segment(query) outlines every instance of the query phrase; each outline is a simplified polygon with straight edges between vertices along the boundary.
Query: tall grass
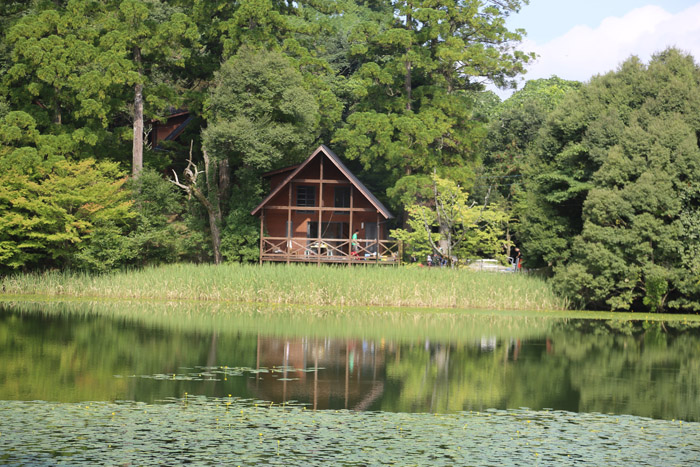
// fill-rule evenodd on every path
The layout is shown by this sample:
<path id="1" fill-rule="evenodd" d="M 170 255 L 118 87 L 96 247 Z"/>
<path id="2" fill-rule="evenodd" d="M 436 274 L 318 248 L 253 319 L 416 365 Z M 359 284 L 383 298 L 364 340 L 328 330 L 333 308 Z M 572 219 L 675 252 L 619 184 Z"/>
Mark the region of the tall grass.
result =
<path id="1" fill-rule="evenodd" d="M 0 281 L 5 294 L 120 299 L 184 300 L 358 307 L 371 306 L 517 310 L 562 310 L 568 307 L 568 301 L 555 295 L 544 280 L 522 274 L 504 274 L 433 268 L 362 267 L 271 264 L 257 265 L 228 264 L 219 266 L 205 265 L 177 264 L 98 276 L 81 273 L 53 272 L 7 276 Z"/>

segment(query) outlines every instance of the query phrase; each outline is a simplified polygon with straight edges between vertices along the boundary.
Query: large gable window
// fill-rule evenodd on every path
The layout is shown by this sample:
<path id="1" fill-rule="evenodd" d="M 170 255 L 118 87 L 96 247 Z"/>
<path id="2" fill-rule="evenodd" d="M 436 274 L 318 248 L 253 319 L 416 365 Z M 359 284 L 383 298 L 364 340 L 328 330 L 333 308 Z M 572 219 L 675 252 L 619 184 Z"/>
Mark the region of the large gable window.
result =
<path id="1" fill-rule="evenodd" d="M 334 207 L 346 208 L 350 207 L 350 186 L 341 186 L 335 187 L 334 194 Z"/>
<path id="2" fill-rule="evenodd" d="M 297 194 L 296 205 L 304 207 L 312 207 L 316 206 L 316 191 L 314 186 L 297 186 Z"/>

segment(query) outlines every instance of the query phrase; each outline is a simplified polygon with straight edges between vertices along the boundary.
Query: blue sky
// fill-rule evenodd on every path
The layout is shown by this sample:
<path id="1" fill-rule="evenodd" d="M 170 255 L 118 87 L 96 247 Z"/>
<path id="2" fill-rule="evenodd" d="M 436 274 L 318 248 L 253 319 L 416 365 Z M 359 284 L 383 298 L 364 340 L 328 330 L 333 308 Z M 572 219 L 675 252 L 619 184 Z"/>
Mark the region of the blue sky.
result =
<path id="1" fill-rule="evenodd" d="M 527 36 L 519 48 L 526 51 L 535 51 L 539 56 L 537 61 L 529 66 L 525 79 L 547 78 L 553 74 L 565 79 L 587 81 L 596 74 L 603 74 L 616 69 L 620 63 L 632 55 L 636 55 L 645 62 L 655 53 L 669 46 L 675 46 L 692 54 L 700 63 L 700 0 L 532 0 L 519 13 L 511 16 L 508 21 L 509 28 L 526 28 Z"/>

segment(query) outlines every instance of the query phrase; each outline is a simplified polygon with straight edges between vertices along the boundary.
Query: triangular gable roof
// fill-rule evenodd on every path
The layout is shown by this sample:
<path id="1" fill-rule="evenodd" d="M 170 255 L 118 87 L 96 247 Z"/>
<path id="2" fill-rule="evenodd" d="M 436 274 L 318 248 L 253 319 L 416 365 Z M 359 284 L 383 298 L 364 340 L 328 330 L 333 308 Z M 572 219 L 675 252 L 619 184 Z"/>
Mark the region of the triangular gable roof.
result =
<path id="1" fill-rule="evenodd" d="M 394 217 L 391 213 L 365 186 L 342 162 L 338 156 L 329 148 L 322 144 L 280 184 L 250 213 L 255 216 L 264 206 L 271 199 L 283 188 L 295 178 L 319 153 L 323 153 L 348 179 L 370 202 L 386 219 L 390 219 Z"/>

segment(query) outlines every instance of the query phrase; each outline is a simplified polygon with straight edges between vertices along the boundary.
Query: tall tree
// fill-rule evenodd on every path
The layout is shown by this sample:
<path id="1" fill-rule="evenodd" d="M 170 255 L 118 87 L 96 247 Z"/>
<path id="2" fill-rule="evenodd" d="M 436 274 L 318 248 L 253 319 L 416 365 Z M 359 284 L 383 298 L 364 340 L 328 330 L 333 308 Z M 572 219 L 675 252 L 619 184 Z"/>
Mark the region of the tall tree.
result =
<path id="1" fill-rule="evenodd" d="M 187 15 L 167 2 L 156 0 L 113 0 L 105 2 L 76 0 L 69 0 L 63 4 L 48 3 L 43 7 L 31 10 L 11 27 L 5 39 L 10 48 L 11 65 L 6 74 L 4 83 L 10 91 L 9 100 L 14 108 L 31 114 L 44 132 L 66 134 L 76 153 L 122 159 L 121 144 L 128 139 L 132 146 L 131 156 L 133 173 L 137 175 L 143 164 L 144 116 L 155 117 L 169 106 L 177 106 L 182 99 L 181 77 L 198 39 L 197 29 Z M 131 126 L 131 138 L 125 131 L 124 124 Z"/>
<path id="2" fill-rule="evenodd" d="M 511 32 L 504 25 L 505 18 L 520 7 L 521 1 L 494 2 L 450 0 L 429 1 L 397 0 L 388 2 L 391 14 L 384 16 L 382 21 L 364 22 L 357 27 L 352 38 L 352 54 L 368 57 L 352 80 L 357 101 L 347 119 L 347 124 L 335 133 L 335 141 L 345 146 L 345 157 L 359 160 L 366 170 L 381 171 L 388 181 L 388 193 L 395 204 L 411 205 L 418 191 L 430 189 L 430 174 L 435 170 L 456 181 L 465 182 L 471 173 L 476 156 L 477 143 L 484 135 L 483 124 L 472 118 L 473 91 L 483 89 L 483 82 L 490 81 L 508 87 L 512 78 L 524 71 L 524 65 L 531 56 L 515 50 L 514 45 L 522 38 L 522 31 Z"/>
<path id="3" fill-rule="evenodd" d="M 499 255 L 502 249 L 502 226 L 506 216 L 505 212 L 494 205 L 481 205 L 469 200 L 469 194 L 461 187 L 453 181 L 441 178 L 435 174 L 431 177 L 433 184 L 431 197 L 408 207 L 410 229 L 396 229 L 391 232 L 393 236 L 409 245 L 412 251 L 419 255 L 436 254 L 444 257 L 453 265 L 457 262 L 464 262 L 469 259 L 485 255 L 491 257 Z"/>
<path id="4" fill-rule="evenodd" d="M 215 79 L 215 85 L 207 102 L 208 114 L 208 126 L 203 132 L 206 202 L 202 201 L 208 212 L 215 251 L 219 250 L 217 232 L 221 229 L 225 238 L 222 255 L 231 260 L 252 260 L 257 253 L 257 230 L 250 224 L 255 220 L 248 214 L 261 195 L 260 174 L 266 170 L 300 162 L 312 148 L 319 124 L 318 105 L 316 98 L 309 90 L 302 74 L 287 57 L 279 52 L 244 47 L 222 66 Z"/>
<path id="5" fill-rule="evenodd" d="M 65 6 L 50 4 L 47 9 L 32 9 L 7 30 L 5 41 L 10 49 L 9 67 L 2 80 L 7 90 L 7 99 L 11 108 L 31 115 L 41 133 L 54 136 L 60 153 L 70 153 L 76 156 L 104 155 L 99 148 L 109 147 L 112 152 L 119 152 L 119 131 L 113 122 L 121 104 L 119 99 L 123 85 L 134 80 L 136 76 L 130 72 L 130 64 L 121 57 L 107 52 L 99 46 L 100 32 L 92 23 L 99 7 L 96 3 L 71 0 Z"/>
<path id="6" fill-rule="evenodd" d="M 655 55 L 647 67 L 634 57 L 623 63 L 619 70 L 593 79 L 579 91 L 571 94 L 551 116 L 539 137 L 533 161 L 532 187 L 538 203 L 548 210 L 559 229 L 540 236 L 550 227 L 539 218 L 527 219 L 529 249 L 541 251 L 541 260 L 555 264 L 555 285 L 563 292 L 580 301 L 582 306 L 620 310 L 700 310 L 697 260 L 691 255 L 698 250 L 698 236 L 693 227 L 698 225 L 700 161 L 698 106 L 700 102 L 700 69 L 691 57 L 675 49 L 669 49 Z M 556 250 L 541 248 L 537 243 L 553 241 L 560 247 Z"/>
<path id="7" fill-rule="evenodd" d="M 136 77 L 133 81 L 133 103 L 131 111 L 133 129 L 132 172 L 133 176 L 138 176 L 143 167 L 144 104 L 147 99 L 152 105 L 151 115 L 155 115 L 156 111 L 178 104 L 182 97 L 175 91 L 179 73 L 173 73 L 173 68 L 183 69 L 199 39 L 199 33 L 193 20 L 179 9 L 159 0 L 114 0 L 109 5 L 101 19 L 104 30 L 100 40 L 101 46 L 117 56 L 127 58 Z M 144 85 L 148 94 L 144 97 Z"/>
<path id="8" fill-rule="evenodd" d="M 530 165 L 527 155 L 532 148 L 540 130 L 545 124 L 547 117 L 552 113 L 567 94 L 579 88 L 581 83 L 553 77 L 548 79 L 531 80 L 522 88 L 505 101 L 489 110 L 488 136 L 484 142 L 485 155 L 483 159 L 483 164 L 478 171 L 473 192 L 480 200 L 489 196 L 489 201 L 499 203 L 509 215 L 505 230 L 507 255 L 510 256 L 510 247 L 514 240 L 519 245 L 518 233 L 523 227 L 520 221 L 520 212 L 525 213 L 528 219 L 539 215 L 543 220 L 548 218 L 524 187 L 524 178 L 536 175 L 528 170 Z M 536 245 L 547 248 L 556 248 L 556 244 L 543 242 Z M 538 257 L 538 252 L 534 251 L 531 256 Z M 525 229 L 531 225 L 526 223 Z M 533 262 L 531 266 L 539 266 Z"/>

